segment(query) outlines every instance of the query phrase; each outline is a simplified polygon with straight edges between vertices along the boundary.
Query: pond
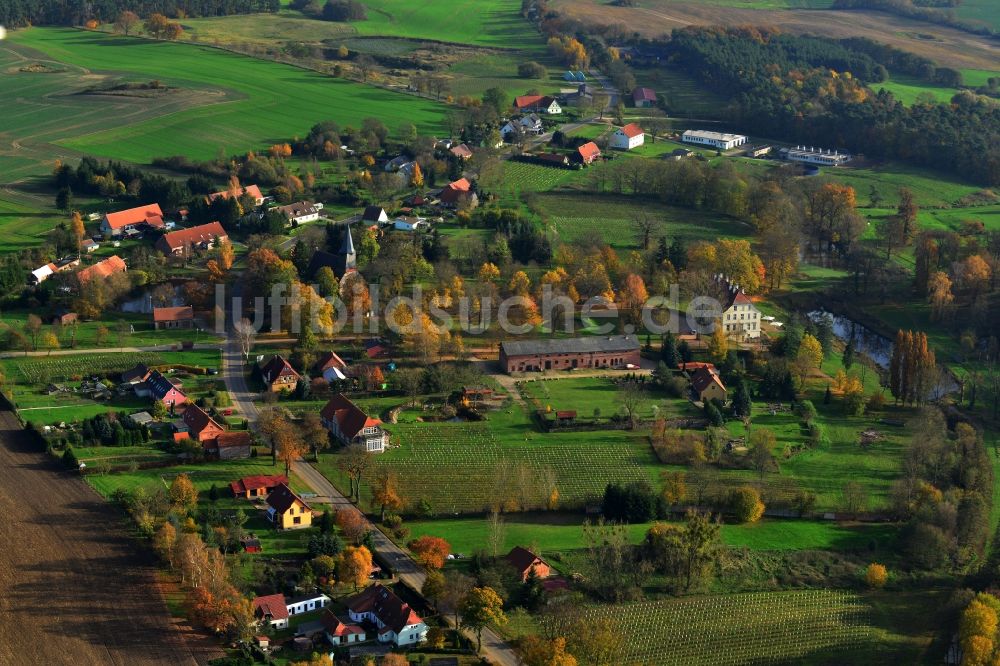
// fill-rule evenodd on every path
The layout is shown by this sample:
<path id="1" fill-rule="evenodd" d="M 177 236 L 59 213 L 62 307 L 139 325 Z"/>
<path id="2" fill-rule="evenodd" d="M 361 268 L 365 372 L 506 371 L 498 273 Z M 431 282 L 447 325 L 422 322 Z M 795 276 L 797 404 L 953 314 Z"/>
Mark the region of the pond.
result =
<path id="1" fill-rule="evenodd" d="M 120 307 L 122 312 L 140 314 L 151 314 L 155 305 L 157 307 L 178 307 L 186 304 L 181 292 L 181 285 L 173 285 L 174 291 L 174 295 L 170 302 L 165 302 L 159 298 L 154 304 L 154 290 L 162 290 L 163 284 L 156 287 L 150 287 L 144 290 L 140 293 L 123 301 Z"/>
<path id="2" fill-rule="evenodd" d="M 846 317 L 821 310 L 817 310 L 807 313 L 810 320 L 817 321 L 825 316 L 831 323 L 834 335 L 845 344 L 849 340 L 853 340 L 855 352 L 863 354 L 871 359 L 879 368 L 888 369 L 892 352 L 893 342 L 887 338 Z"/>

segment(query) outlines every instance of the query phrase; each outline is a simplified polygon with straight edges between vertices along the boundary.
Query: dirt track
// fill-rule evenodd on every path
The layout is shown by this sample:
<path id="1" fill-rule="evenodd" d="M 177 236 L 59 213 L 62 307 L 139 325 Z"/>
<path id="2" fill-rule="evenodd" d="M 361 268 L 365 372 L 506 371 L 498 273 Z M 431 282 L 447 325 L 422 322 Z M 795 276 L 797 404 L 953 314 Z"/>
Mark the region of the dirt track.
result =
<path id="1" fill-rule="evenodd" d="M 0 665 L 60 664 L 161 666 L 202 664 L 221 654 L 216 643 L 205 637 L 175 626 L 158 591 L 153 587 L 153 570 L 124 535 L 121 516 L 84 482 L 59 470 L 34 449 L 10 412 L 0 411 L 0 545 Z"/>

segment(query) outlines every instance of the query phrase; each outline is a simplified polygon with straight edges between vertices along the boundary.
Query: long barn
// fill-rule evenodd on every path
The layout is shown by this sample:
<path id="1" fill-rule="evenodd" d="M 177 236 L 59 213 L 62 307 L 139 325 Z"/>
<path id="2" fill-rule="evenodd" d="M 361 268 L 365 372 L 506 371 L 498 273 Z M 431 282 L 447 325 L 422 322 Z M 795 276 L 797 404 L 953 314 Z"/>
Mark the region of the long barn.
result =
<path id="1" fill-rule="evenodd" d="M 516 372 L 554 370 L 578 368 L 623 368 L 629 365 L 638 366 L 640 362 L 640 345 L 637 337 L 633 335 L 595 336 L 561 339 L 510 341 L 502 343 L 500 349 L 499 362 L 506 373 Z"/>

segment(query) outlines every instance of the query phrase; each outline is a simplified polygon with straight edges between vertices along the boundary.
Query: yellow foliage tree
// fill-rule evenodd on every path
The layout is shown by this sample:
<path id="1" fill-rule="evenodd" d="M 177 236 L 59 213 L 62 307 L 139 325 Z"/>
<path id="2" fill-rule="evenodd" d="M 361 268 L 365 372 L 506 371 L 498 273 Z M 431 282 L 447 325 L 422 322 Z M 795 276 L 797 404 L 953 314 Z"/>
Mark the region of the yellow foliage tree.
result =
<path id="1" fill-rule="evenodd" d="M 881 564 L 872 562 L 866 569 L 865 574 L 865 583 L 871 588 L 875 589 L 882 588 L 887 581 L 888 575 L 886 567 Z"/>

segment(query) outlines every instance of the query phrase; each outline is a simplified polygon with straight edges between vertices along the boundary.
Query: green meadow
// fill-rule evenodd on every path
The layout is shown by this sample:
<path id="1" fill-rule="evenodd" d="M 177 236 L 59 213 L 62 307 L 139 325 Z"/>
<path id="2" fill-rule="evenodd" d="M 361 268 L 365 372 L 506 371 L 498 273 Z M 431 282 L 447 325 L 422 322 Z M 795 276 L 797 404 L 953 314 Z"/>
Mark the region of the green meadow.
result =
<path id="1" fill-rule="evenodd" d="M 75 151 L 145 163 L 155 156 L 184 154 L 197 160 L 256 148 L 306 132 L 311 125 L 326 118 L 357 127 L 365 117 L 378 117 L 390 127 L 413 121 L 423 133 L 438 132 L 443 107 L 433 102 L 335 78 L 295 67 L 186 44 L 146 41 L 75 30 L 33 28 L 12 34 L 10 42 L 23 55 L 43 54 L 55 63 L 87 72 L 83 77 L 99 75 L 125 76 L 132 80 L 158 79 L 170 86 L 198 91 L 194 102 L 210 102 L 150 119 L 142 113 L 122 124 L 122 117 L 106 108 L 94 108 L 104 121 L 81 132 L 66 124 L 65 92 L 54 101 L 42 93 L 22 96 L 26 123 L 31 112 L 62 121 L 62 137 L 49 140 Z"/>
<path id="2" fill-rule="evenodd" d="M 916 77 L 894 74 L 891 80 L 872 85 L 873 89 L 877 90 L 881 88 L 890 92 L 900 101 L 908 106 L 914 104 L 919 96 L 925 94 L 930 94 L 936 102 L 948 103 L 954 95 L 958 93 L 958 89 L 933 85 L 921 80 Z"/>

